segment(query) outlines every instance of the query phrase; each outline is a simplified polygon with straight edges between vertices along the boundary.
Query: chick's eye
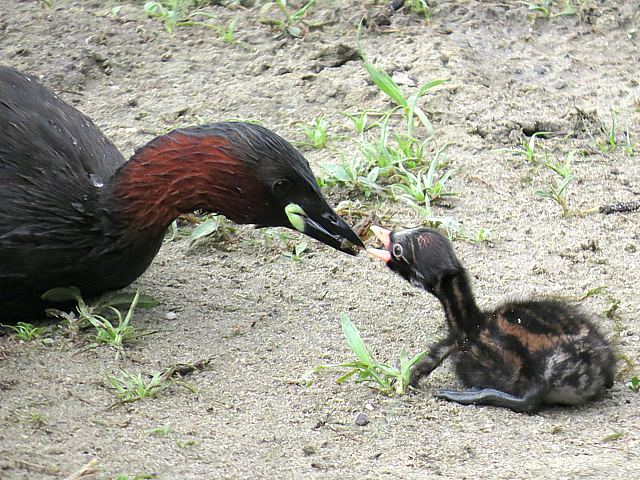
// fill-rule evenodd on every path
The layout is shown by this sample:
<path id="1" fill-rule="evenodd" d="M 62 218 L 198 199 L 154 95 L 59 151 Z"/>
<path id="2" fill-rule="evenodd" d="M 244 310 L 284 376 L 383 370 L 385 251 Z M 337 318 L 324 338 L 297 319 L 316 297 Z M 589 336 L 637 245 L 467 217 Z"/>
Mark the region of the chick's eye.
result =
<path id="1" fill-rule="evenodd" d="M 401 257 L 402 257 L 403 251 L 403 249 L 401 245 L 399 244 L 394 244 L 392 249 L 392 253 L 395 258 L 398 259 Z"/>
<path id="2" fill-rule="evenodd" d="M 275 182 L 272 187 L 273 194 L 281 198 L 286 196 L 290 191 L 292 186 L 290 181 L 286 179 L 282 179 Z"/>

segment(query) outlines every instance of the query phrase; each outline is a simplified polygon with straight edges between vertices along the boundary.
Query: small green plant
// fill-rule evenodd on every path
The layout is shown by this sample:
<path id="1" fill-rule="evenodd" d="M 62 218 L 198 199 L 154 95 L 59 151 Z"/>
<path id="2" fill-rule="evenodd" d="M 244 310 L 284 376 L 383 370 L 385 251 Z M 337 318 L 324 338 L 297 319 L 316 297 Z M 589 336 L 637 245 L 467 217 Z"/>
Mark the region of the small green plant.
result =
<path id="1" fill-rule="evenodd" d="M 395 394 L 403 395 L 409 385 L 411 367 L 427 355 L 426 351 L 409 358 L 407 351 L 403 346 L 400 352 L 400 362 L 399 367 L 386 363 L 378 362 L 371 354 L 367 346 L 362 339 L 357 329 L 348 316 L 343 314 L 341 318 L 341 326 L 348 345 L 356 356 L 358 360 L 333 366 L 320 366 L 315 369 L 334 368 L 349 369 L 347 373 L 338 378 L 337 382 L 342 383 L 354 376 L 356 382 L 372 384 L 374 388 L 387 395 Z"/>
<path id="2" fill-rule="evenodd" d="M 406 190 L 405 194 L 421 196 L 415 190 L 420 187 L 420 178 L 410 170 L 423 164 L 426 145 L 431 140 L 421 141 L 413 137 L 392 133 L 388 126 L 389 112 L 383 116 L 378 126 L 380 130 L 379 137 L 373 141 L 363 139 L 359 147 L 359 155 L 353 155 L 347 158 L 343 155 L 340 163 L 324 163 L 320 166 L 328 175 L 322 178 L 321 186 L 337 184 L 355 190 L 361 191 L 368 197 L 375 193 L 379 195 L 389 193 L 395 196 L 395 191 Z M 390 183 L 395 182 L 399 185 L 404 185 L 397 188 L 391 188 Z M 441 156 L 442 148 L 436 153 L 436 157 Z M 440 185 L 447 181 L 444 177 Z"/>
<path id="3" fill-rule="evenodd" d="M 567 188 L 574 178 L 571 167 L 571 164 L 575 151 L 570 151 L 563 163 L 552 161 L 545 163 L 545 166 L 555 172 L 559 177 L 553 182 L 547 190 L 539 190 L 534 193 L 544 198 L 549 198 L 557 203 L 562 209 L 564 218 L 568 216 L 572 213 L 569 207 L 568 201 Z"/>
<path id="4" fill-rule="evenodd" d="M 573 179 L 573 177 L 567 177 L 565 178 L 558 179 L 546 190 L 539 190 L 535 192 L 535 194 L 544 198 L 549 198 L 556 202 L 562 209 L 564 218 L 570 215 L 566 190 L 569 184 Z"/>
<path id="5" fill-rule="evenodd" d="M 379 123 L 369 123 L 368 118 L 370 112 L 366 110 L 359 113 L 352 114 L 347 112 L 342 112 L 341 114 L 350 120 L 356 132 L 362 134 L 367 131 L 373 128 L 381 126 Z"/>
<path id="6" fill-rule="evenodd" d="M 40 427 L 41 427 L 47 424 L 48 420 L 48 416 L 47 415 L 40 412 L 35 411 L 31 411 L 29 415 L 29 422 L 35 426 Z"/>
<path id="7" fill-rule="evenodd" d="M 433 127 L 430 121 L 424 112 L 417 104 L 418 100 L 433 88 L 444 83 L 447 79 L 437 79 L 426 83 L 420 86 L 416 92 L 406 98 L 401 89 L 389 74 L 369 63 L 363 51 L 359 51 L 363 58 L 364 65 L 372 80 L 379 89 L 384 93 L 401 109 L 407 125 L 407 132 L 408 136 L 412 136 L 414 127 L 414 117 L 417 117 L 420 122 L 426 129 L 430 135 L 433 131 Z"/>
<path id="8" fill-rule="evenodd" d="M 222 215 L 197 212 L 193 214 L 184 214 L 170 224 L 169 228 L 165 236 L 165 241 L 170 242 L 188 236 L 189 249 L 200 242 L 198 241 L 208 238 L 221 242 L 228 240 L 236 233 L 237 229 Z"/>
<path id="9" fill-rule="evenodd" d="M 397 173 L 391 178 L 401 180 L 397 183 L 393 183 L 390 187 L 391 191 L 395 194 L 398 190 L 405 196 L 419 204 L 427 206 L 442 199 L 442 198 L 454 195 L 447 189 L 446 185 L 451 176 L 455 173 L 454 169 L 449 170 L 440 176 L 436 173 L 444 166 L 439 159 L 443 149 L 440 149 L 434 157 L 426 174 L 422 172 L 414 173 L 408 170 L 403 165 L 399 165 Z"/>
<path id="10" fill-rule="evenodd" d="M 302 125 L 303 134 L 304 133 L 307 140 L 301 144 L 316 149 L 321 149 L 325 147 L 327 142 L 329 122 L 325 119 L 323 115 L 319 115 L 310 125 Z"/>
<path id="11" fill-rule="evenodd" d="M 399 86 L 388 73 L 370 63 L 366 54 L 360 45 L 359 41 L 362 27 L 362 23 L 359 25 L 356 42 L 356 47 L 363 60 L 363 64 L 371 79 L 376 86 L 392 100 L 402 112 L 407 124 L 407 137 L 413 137 L 414 117 L 417 117 L 420 122 L 426 129 L 430 135 L 433 131 L 433 126 L 422 109 L 417 104 L 419 99 L 425 95 L 433 88 L 446 82 L 448 79 L 439 79 L 433 80 L 421 85 L 416 92 L 406 98 Z"/>
<path id="12" fill-rule="evenodd" d="M 168 379 L 163 372 L 155 372 L 147 376 L 143 377 L 141 372 L 134 374 L 122 369 L 121 375 L 107 375 L 108 386 L 114 390 L 117 397 L 123 402 L 132 402 L 153 397 L 168 386 Z"/>
<path id="13" fill-rule="evenodd" d="M 553 2 L 552 0 L 542 0 L 538 2 L 534 2 L 526 3 L 528 7 L 529 11 L 533 12 L 537 16 L 544 18 L 551 18 L 551 6 Z"/>
<path id="14" fill-rule="evenodd" d="M 631 156 L 634 154 L 634 146 L 632 143 L 629 131 L 627 131 L 629 130 L 625 131 L 625 139 L 624 150 L 626 154 L 626 155 Z"/>
<path id="15" fill-rule="evenodd" d="M 237 230 L 233 225 L 228 222 L 223 215 L 209 214 L 202 217 L 196 217 L 191 221 L 195 223 L 200 222 L 191 232 L 189 239 L 189 246 L 191 247 L 204 238 L 212 238 L 217 241 L 222 241 L 227 240 L 233 236 Z"/>
<path id="16" fill-rule="evenodd" d="M 118 324 L 114 324 L 105 317 L 95 314 L 90 314 L 86 315 L 87 320 L 97 329 L 96 338 L 100 341 L 113 346 L 118 349 L 121 349 L 124 342 L 137 336 L 135 328 L 130 323 L 135 308 L 139 299 L 139 292 L 136 293 L 124 318 L 118 309 L 114 307 L 108 307 L 115 316 Z"/>
<path id="17" fill-rule="evenodd" d="M 172 431 L 172 426 L 170 425 L 162 425 L 164 426 L 154 428 L 146 429 L 145 432 L 146 434 L 164 437 L 169 435 Z"/>
<path id="18" fill-rule="evenodd" d="M 306 27 L 303 21 L 306 15 L 315 2 L 315 0 L 310 0 L 300 8 L 294 11 L 289 10 L 287 4 L 287 0 L 275 0 L 262 5 L 259 15 L 260 23 L 272 26 L 280 32 L 280 36 L 284 35 L 288 35 L 294 38 L 300 38 L 305 35 Z M 284 18 L 280 18 L 269 15 L 275 7 L 278 9 Z"/>
<path id="19" fill-rule="evenodd" d="M 507 152 L 515 154 L 524 157 L 527 163 L 531 164 L 535 164 L 537 161 L 536 140 L 538 137 L 542 137 L 551 134 L 551 132 L 536 132 L 531 135 L 528 141 L 522 138 L 520 147 L 512 148 L 497 149 L 496 151 L 503 152 Z"/>
<path id="20" fill-rule="evenodd" d="M 235 40 L 234 37 L 238 22 L 238 17 L 229 22 L 229 24 L 224 27 L 219 27 L 218 33 L 224 42 L 230 44 L 234 43 Z"/>
<path id="21" fill-rule="evenodd" d="M 353 156 L 346 158 L 343 156 L 340 163 L 322 163 L 321 168 L 325 171 L 328 176 L 323 178 L 324 183 L 332 185 L 337 184 L 347 188 L 361 190 L 368 198 L 372 193 L 382 191 L 383 187 L 377 183 L 380 176 L 381 171 L 380 167 L 374 166 L 371 162 L 364 158 L 359 156 Z"/>
<path id="22" fill-rule="evenodd" d="M 367 170 L 377 167 L 379 169 L 378 176 L 382 178 L 388 177 L 393 173 L 396 166 L 405 160 L 402 149 L 397 144 L 394 146 L 389 139 L 390 138 L 390 130 L 388 127 L 389 115 L 387 114 L 382 119 L 380 125 L 380 134 L 377 140 L 373 141 L 363 141 L 360 145 L 359 149 Z M 400 137 L 391 135 L 396 139 Z"/>
<path id="23" fill-rule="evenodd" d="M 552 13 L 552 7 L 554 7 L 554 0 L 541 0 L 537 2 L 524 2 L 528 7 L 529 11 L 532 12 L 532 20 L 534 21 L 539 18 L 549 19 L 555 17 L 576 15 L 577 11 L 571 0 L 564 0 L 564 5 L 563 9 L 556 13 Z"/>
<path id="24" fill-rule="evenodd" d="M 284 255 L 290 258 L 294 261 L 301 261 L 303 253 L 307 250 L 308 246 L 308 242 L 300 242 L 294 246 L 293 251 L 287 252 L 283 252 L 283 256 Z"/>
<path id="25" fill-rule="evenodd" d="M 79 290 L 73 286 L 69 288 L 55 288 L 43 293 L 43 299 L 56 302 L 74 300 L 77 304 L 76 310 L 77 314 L 62 312 L 56 309 L 47 309 L 47 315 L 61 318 L 67 321 L 71 329 L 76 332 L 86 325 L 91 325 L 95 328 L 97 341 L 106 343 L 115 348 L 117 352 L 116 357 L 124 353 L 123 343 L 155 332 L 139 333 L 131 323 L 134 311 L 140 300 L 143 308 L 151 308 L 159 304 L 156 300 L 148 296 L 141 296 L 138 291 L 132 296 L 126 293 L 111 294 L 104 297 L 94 306 L 88 305 L 84 300 Z M 118 307 L 128 308 L 127 313 L 123 316 Z M 107 313 L 113 316 L 111 320 L 106 317 Z M 97 313 L 104 311 L 104 315 Z"/>
<path id="26" fill-rule="evenodd" d="M 473 243 L 479 244 L 487 242 L 491 241 L 490 240 L 490 236 L 491 234 L 489 230 L 484 228 L 485 227 L 480 227 L 477 231 L 473 240 Z"/>
<path id="27" fill-rule="evenodd" d="M 630 380 L 628 384 L 629 388 L 632 390 L 637 392 L 640 391 L 640 378 L 637 376 L 633 376 Z"/>
<path id="28" fill-rule="evenodd" d="M 46 333 L 47 329 L 43 327 L 36 327 L 30 323 L 22 322 L 17 322 L 17 325 L 9 325 L 1 324 L 2 327 L 8 328 L 14 332 L 13 335 L 20 340 L 27 342 L 32 341 L 43 336 Z"/>
<path id="29" fill-rule="evenodd" d="M 119 398 L 121 403 L 132 402 L 153 397 L 165 389 L 171 384 L 182 386 L 194 394 L 198 390 L 186 382 L 181 379 L 192 372 L 202 370 L 210 363 L 210 359 L 206 359 L 190 363 L 183 363 L 175 364 L 160 371 L 154 372 L 144 375 L 140 372 L 134 374 L 125 370 L 121 370 L 119 375 L 107 375 L 106 379 L 107 385 L 115 391 L 115 395 Z"/>
<path id="30" fill-rule="evenodd" d="M 266 245 L 270 245 L 276 242 L 290 242 L 296 239 L 296 236 L 288 231 L 279 230 L 275 229 L 266 228 L 261 230 L 262 236 Z"/>
<path id="31" fill-rule="evenodd" d="M 190 9 L 194 8 L 198 9 L 210 0 L 156 0 L 154 1 L 146 1 L 144 5 L 144 11 L 149 17 L 159 19 L 163 24 L 166 31 L 170 33 L 178 26 L 182 26 L 201 25 L 205 27 L 217 29 L 217 26 L 201 22 L 194 21 L 194 17 L 201 16 L 207 18 L 217 18 L 206 12 L 200 10 L 190 11 Z"/>
<path id="32" fill-rule="evenodd" d="M 427 0 L 405 0 L 405 6 L 409 7 L 410 11 L 418 15 L 422 15 L 426 21 L 431 20 L 432 12 Z"/>

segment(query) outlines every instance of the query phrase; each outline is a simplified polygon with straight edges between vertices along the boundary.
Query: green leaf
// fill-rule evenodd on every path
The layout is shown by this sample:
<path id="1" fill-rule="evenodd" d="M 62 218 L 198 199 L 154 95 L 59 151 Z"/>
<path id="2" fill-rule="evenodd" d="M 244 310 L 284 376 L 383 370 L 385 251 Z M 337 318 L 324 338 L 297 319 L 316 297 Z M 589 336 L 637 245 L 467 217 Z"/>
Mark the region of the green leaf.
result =
<path id="1" fill-rule="evenodd" d="M 295 254 L 296 256 L 300 256 L 307 248 L 308 247 L 308 243 L 306 242 L 301 242 L 295 246 Z"/>
<path id="2" fill-rule="evenodd" d="M 361 371 L 355 367 L 354 369 L 339 377 L 336 381 L 336 382 L 340 384 L 343 383 L 357 373 Z"/>
<path id="3" fill-rule="evenodd" d="M 314 4 L 316 0 L 309 0 L 309 2 L 299 9 L 294 13 L 291 16 L 291 20 L 294 22 L 299 22 L 306 14 L 309 8 Z"/>
<path id="4" fill-rule="evenodd" d="M 385 71 L 374 66 L 365 60 L 364 65 L 372 80 L 379 89 L 392 99 L 393 102 L 404 108 L 408 108 L 408 103 L 400 88 L 396 83 Z"/>
<path id="5" fill-rule="evenodd" d="M 400 357 L 400 363 L 401 371 L 403 371 L 408 363 L 408 353 L 405 346 L 401 346 Z"/>
<path id="6" fill-rule="evenodd" d="M 343 166 L 331 163 L 324 163 L 320 166 L 333 177 L 339 181 L 345 183 L 350 182 L 351 178 Z"/>
<path id="7" fill-rule="evenodd" d="M 303 34 L 303 30 L 298 27 L 294 26 L 289 26 L 285 29 L 289 35 L 294 38 L 301 38 Z"/>
<path id="8" fill-rule="evenodd" d="M 220 221 L 215 218 L 210 218 L 205 221 L 196 227 L 192 232 L 189 239 L 189 243 L 192 244 L 200 238 L 208 236 L 212 234 L 218 230 L 220 226 Z"/>
<path id="9" fill-rule="evenodd" d="M 368 351 L 365 343 L 363 342 L 357 329 L 346 314 L 341 314 L 341 324 L 344 335 L 349 346 L 359 359 L 368 366 L 372 365 L 372 359 Z"/>
<path id="10" fill-rule="evenodd" d="M 377 180 L 379 175 L 380 169 L 379 167 L 374 167 L 369 173 L 366 178 L 369 183 L 375 184 Z"/>
<path id="11" fill-rule="evenodd" d="M 400 372 L 396 367 L 382 363 L 381 363 L 377 365 L 379 369 L 385 376 L 393 378 L 397 378 L 399 376 Z"/>
<path id="12" fill-rule="evenodd" d="M 433 127 L 431 123 L 424 112 L 418 107 L 416 106 L 414 111 L 416 116 L 417 116 L 420 121 L 430 134 L 433 132 Z M 410 117 L 408 121 L 412 121 L 412 117 Z"/>
<path id="13" fill-rule="evenodd" d="M 263 24 L 272 25 L 283 27 L 284 26 L 284 22 L 278 19 L 268 17 L 270 10 L 277 5 L 273 2 L 267 2 L 260 7 L 259 14 L 259 22 Z"/>
<path id="14" fill-rule="evenodd" d="M 564 178 L 557 188 L 558 195 L 561 196 L 568 185 L 573 179 L 575 177 L 571 176 L 567 176 L 569 177 Z"/>
<path id="15" fill-rule="evenodd" d="M 305 224 L 304 219 L 307 216 L 303 208 L 298 205 L 294 203 L 289 203 L 285 208 L 285 212 L 288 219 L 291 224 L 294 228 L 300 232 L 304 233 L 304 228 Z"/>
<path id="16" fill-rule="evenodd" d="M 137 294 L 138 296 L 137 307 L 144 308 L 153 308 L 159 305 L 160 301 L 149 295 L 142 294 L 138 295 L 138 292 L 119 292 L 114 294 L 108 294 L 100 298 L 100 304 L 112 306 L 118 308 L 129 308 L 133 301 Z"/>
<path id="17" fill-rule="evenodd" d="M 428 355 L 428 349 L 417 354 L 406 363 L 406 373 L 408 374 L 409 369 L 414 365 L 418 363 Z M 403 375 L 404 377 L 404 372 Z"/>
<path id="18" fill-rule="evenodd" d="M 427 91 L 448 81 L 448 79 L 436 79 L 420 86 L 418 91 L 415 96 L 419 97 L 424 96 L 427 92 Z"/>
<path id="19" fill-rule="evenodd" d="M 49 290 L 42 294 L 41 298 L 46 301 L 59 302 L 65 302 L 70 300 L 74 300 L 78 301 L 81 297 L 80 290 L 76 287 L 58 287 Z"/>
<path id="20" fill-rule="evenodd" d="M 126 325 L 128 325 L 133 315 L 134 310 L 138 302 L 139 298 L 139 293 L 137 290 L 136 293 L 134 297 L 128 310 L 123 323 Z"/>

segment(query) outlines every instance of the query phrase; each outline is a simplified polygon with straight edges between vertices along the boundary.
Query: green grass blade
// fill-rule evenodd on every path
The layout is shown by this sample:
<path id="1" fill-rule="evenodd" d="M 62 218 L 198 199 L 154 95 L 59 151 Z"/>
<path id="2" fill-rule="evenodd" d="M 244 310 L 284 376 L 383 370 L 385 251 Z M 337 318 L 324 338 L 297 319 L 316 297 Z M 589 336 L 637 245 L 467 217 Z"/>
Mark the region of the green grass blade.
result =
<path id="1" fill-rule="evenodd" d="M 131 303 L 129 310 L 128 310 L 124 320 L 123 325 L 128 325 L 133 315 L 134 311 L 139 299 L 139 291 L 136 291 L 136 293 Z"/>
<path id="2" fill-rule="evenodd" d="M 355 367 L 354 369 L 339 377 L 336 381 L 339 385 L 340 384 L 345 382 L 355 374 L 361 371 Z"/>
<path id="3" fill-rule="evenodd" d="M 388 96 L 389 96 L 394 103 L 404 108 L 408 108 L 408 103 L 401 90 L 394 80 L 383 70 L 371 64 L 363 57 L 364 66 L 375 85 Z"/>
<path id="4" fill-rule="evenodd" d="M 57 287 L 49 290 L 42 294 L 41 298 L 44 300 L 54 302 L 62 302 L 71 300 L 80 301 L 81 297 L 80 290 L 75 287 Z"/>
<path id="5" fill-rule="evenodd" d="M 444 83 L 448 81 L 448 79 L 436 79 L 420 86 L 416 94 L 417 98 L 423 96 L 431 89 Z"/>
<path id="6" fill-rule="evenodd" d="M 291 19 L 295 24 L 295 22 L 299 22 L 306 14 L 310 7 L 314 4 L 316 0 L 310 0 L 308 3 L 299 9 L 291 15 Z"/>
<path id="7" fill-rule="evenodd" d="M 368 57 L 360 45 L 360 38 L 363 24 L 361 22 L 358 28 L 356 39 L 356 48 L 362 59 L 365 68 L 369 74 L 372 80 L 377 87 L 391 98 L 394 103 L 404 108 L 408 108 L 408 103 L 401 90 L 394 80 L 383 70 L 374 66 L 368 61 Z"/>
<path id="8" fill-rule="evenodd" d="M 408 382 L 410 368 L 414 365 L 418 363 L 424 358 L 428 355 L 428 349 L 417 354 L 409 360 L 404 363 L 401 362 L 401 373 L 403 378 Z"/>
<path id="9" fill-rule="evenodd" d="M 428 133 L 431 134 L 433 133 L 433 126 L 431 122 L 429 120 L 426 115 L 420 108 L 416 106 L 413 113 L 416 115 L 422 124 L 427 130 Z M 412 122 L 413 115 L 409 117 L 408 121 Z"/>
<path id="10" fill-rule="evenodd" d="M 373 362 L 371 357 L 364 342 L 363 342 L 357 329 L 346 314 L 341 315 L 341 325 L 348 345 L 361 362 L 365 363 L 367 366 L 371 366 Z"/>

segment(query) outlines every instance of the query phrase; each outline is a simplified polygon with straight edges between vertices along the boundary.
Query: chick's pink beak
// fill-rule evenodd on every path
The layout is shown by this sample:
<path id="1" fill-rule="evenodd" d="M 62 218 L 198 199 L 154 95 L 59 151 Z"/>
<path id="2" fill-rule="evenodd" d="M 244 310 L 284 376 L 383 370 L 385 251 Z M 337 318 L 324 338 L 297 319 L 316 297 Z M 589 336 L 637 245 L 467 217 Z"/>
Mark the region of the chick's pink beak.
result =
<path id="1" fill-rule="evenodd" d="M 381 227 L 374 225 L 373 224 L 370 228 L 378 240 L 382 243 L 385 248 L 388 248 L 391 242 L 390 237 L 391 232 Z M 388 250 L 377 249 L 373 248 L 368 248 L 367 253 L 371 256 L 379 259 L 387 263 L 391 260 L 391 255 Z"/>
<path id="2" fill-rule="evenodd" d="M 388 248 L 391 242 L 390 237 L 391 231 L 375 225 L 370 225 L 370 229 L 374 234 L 378 240 L 382 243 L 385 248 Z"/>

